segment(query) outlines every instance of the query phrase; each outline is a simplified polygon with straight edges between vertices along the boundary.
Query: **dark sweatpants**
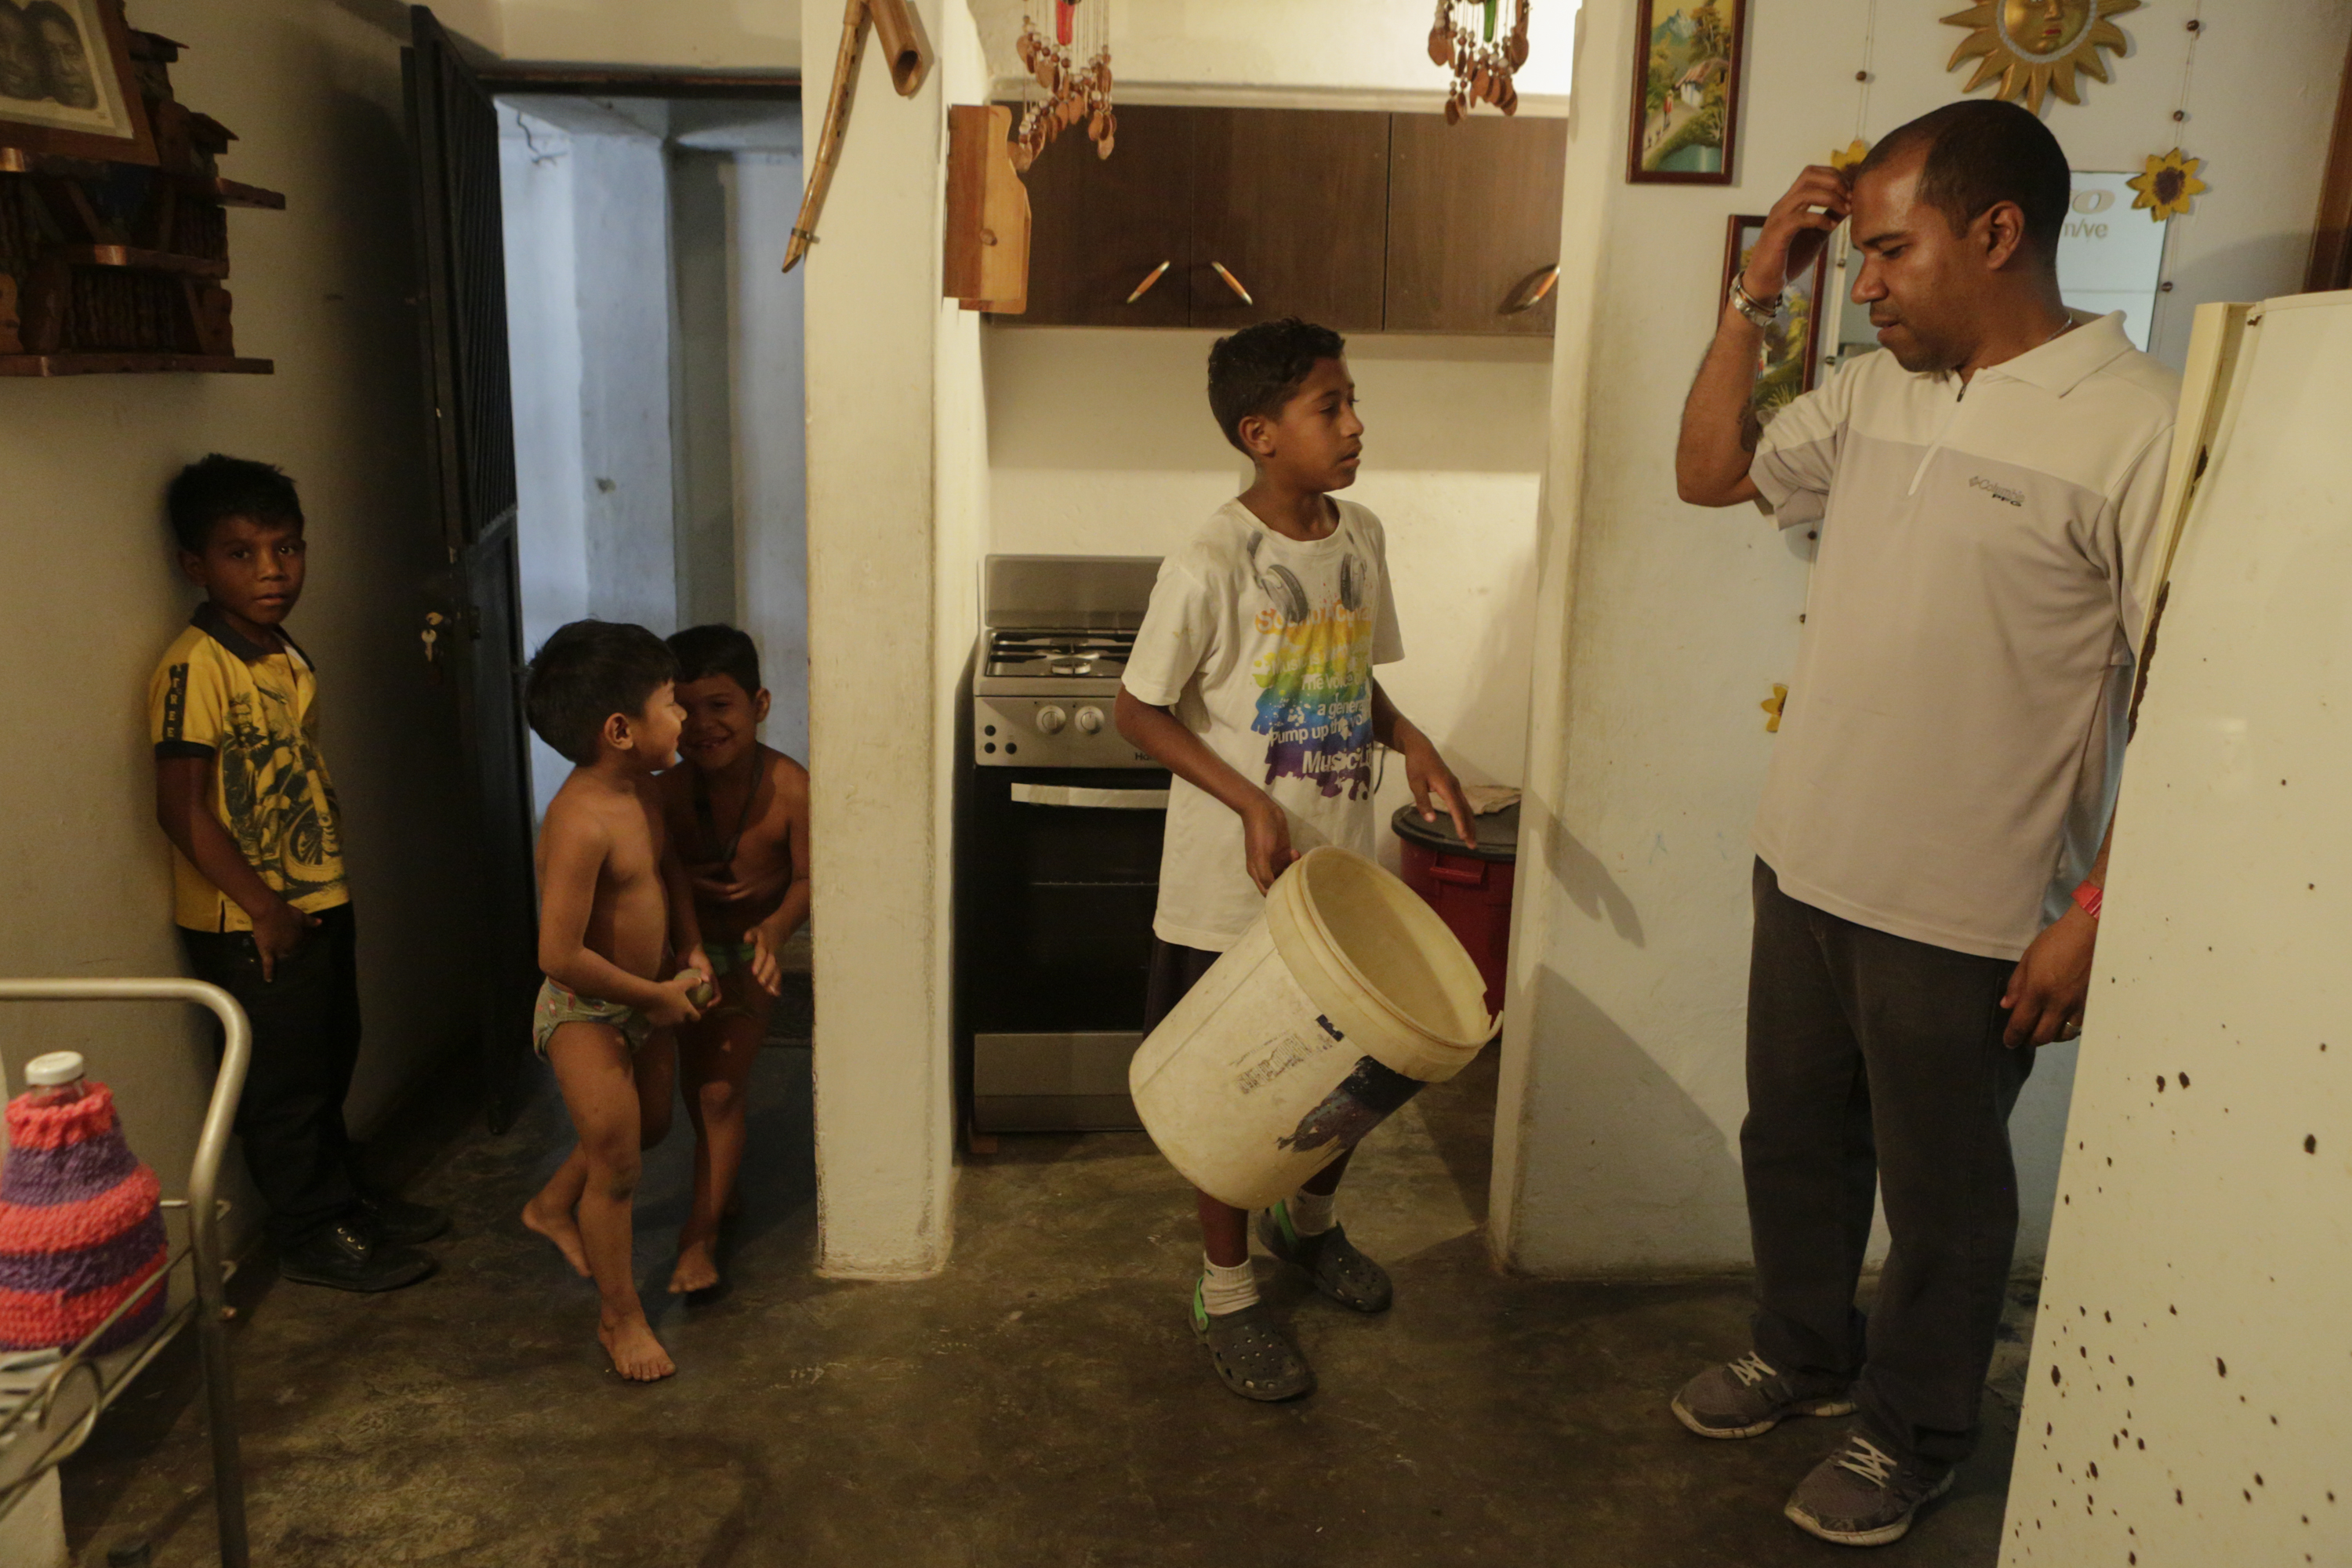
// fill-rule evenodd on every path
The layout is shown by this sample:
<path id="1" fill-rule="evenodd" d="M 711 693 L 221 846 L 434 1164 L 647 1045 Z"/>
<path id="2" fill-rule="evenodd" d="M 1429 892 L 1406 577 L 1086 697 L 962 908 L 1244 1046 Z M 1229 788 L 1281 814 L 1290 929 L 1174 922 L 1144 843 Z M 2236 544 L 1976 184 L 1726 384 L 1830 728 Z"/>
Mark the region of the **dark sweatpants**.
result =
<path id="1" fill-rule="evenodd" d="M 358 1197 L 349 1170 L 350 1146 L 342 1115 L 361 1039 L 353 913 L 348 904 L 324 910 L 298 948 L 277 963 L 274 979 L 265 983 L 252 933 L 179 931 L 194 977 L 222 986 L 243 1005 L 253 1029 L 251 1063 L 235 1122 L 252 1179 L 268 1206 L 267 1229 L 279 1246 L 299 1242 L 341 1216 Z"/>
<path id="2" fill-rule="evenodd" d="M 2033 1049 L 2004 1047 L 2001 997 L 2014 963 L 1956 952 L 1858 925 L 1789 898 L 1760 859 L 1754 869 L 1755 923 L 1749 986 L 1747 1069 L 1749 1106 L 1740 1140 L 1757 1273 L 1756 1351 L 1780 1372 L 1853 1376 L 1860 1428 L 1887 1452 L 1936 1466 L 1954 1464 L 1969 1453 L 2014 1247 L 2019 1204 L 2006 1121 L 2032 1065 Z M 1874 1191 L 1882 1191 L 1893 1239 L 1874 1311 L 1865 1320 L 1853 1303 L 1873 1218 Z"/>

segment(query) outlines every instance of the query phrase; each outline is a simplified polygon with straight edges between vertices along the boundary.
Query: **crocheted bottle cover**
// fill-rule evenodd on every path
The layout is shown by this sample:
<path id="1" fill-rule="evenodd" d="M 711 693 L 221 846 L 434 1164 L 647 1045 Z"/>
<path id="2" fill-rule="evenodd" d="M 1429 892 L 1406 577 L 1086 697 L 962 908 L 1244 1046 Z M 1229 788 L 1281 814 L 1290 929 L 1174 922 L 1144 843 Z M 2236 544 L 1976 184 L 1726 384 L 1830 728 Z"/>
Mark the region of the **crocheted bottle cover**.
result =
<path id="1" fill-rule="evenodd" d="M 24 1350 L 74 1345 L 165 1264 L 166 1247 L 158 1177 L 131 1153 L 121 1132 L 110 1089 L 95 1084 L 78 1100 L 37 1107 L 23 1095 L 5 1107 L 10 1148 L 0 1175 L 0 1349 Z M 152 1325 L 164 1308 L 166 1290 L 159 1286 L 139 1303 L 96 1348 L 104 1352 L 136 1338 Z"/>

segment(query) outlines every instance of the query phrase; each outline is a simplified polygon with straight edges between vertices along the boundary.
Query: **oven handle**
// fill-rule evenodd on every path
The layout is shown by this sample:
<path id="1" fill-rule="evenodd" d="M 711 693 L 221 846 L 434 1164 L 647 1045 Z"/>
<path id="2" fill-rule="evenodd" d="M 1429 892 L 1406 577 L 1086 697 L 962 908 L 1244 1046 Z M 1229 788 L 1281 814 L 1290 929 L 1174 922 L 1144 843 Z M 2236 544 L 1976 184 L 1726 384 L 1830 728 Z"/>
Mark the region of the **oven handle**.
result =
<path id="1" fill-rule="evenodd" d="M 1166 809 L 1170 801 L 1169 790 L 1112 789 L 1015 782 L 1010 785 L 1010 797 L 1013 803 L 1047 806 L 1147 811 Z"/>

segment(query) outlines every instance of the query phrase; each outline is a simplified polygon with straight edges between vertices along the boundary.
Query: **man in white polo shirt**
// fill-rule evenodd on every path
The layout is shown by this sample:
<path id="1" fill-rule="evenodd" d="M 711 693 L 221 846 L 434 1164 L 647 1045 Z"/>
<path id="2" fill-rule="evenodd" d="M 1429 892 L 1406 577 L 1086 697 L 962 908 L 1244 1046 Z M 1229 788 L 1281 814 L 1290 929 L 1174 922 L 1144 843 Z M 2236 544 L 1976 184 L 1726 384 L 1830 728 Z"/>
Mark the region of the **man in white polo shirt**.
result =
<path id="1" fill-rule="evenodd" d="M 2071 190 L 2063 152 L 2034 115 L 2006 102 L 1948 105 L 1889 134 L 1852 174 L 1810 167 L 1771 211 L 1686 403 L 1676 460 L 1681 496 L 1704 506 L 1754 500 L 1820 537 L 1800 649 L 1757 823 L 1743 1160 L 1759 1290 L 1751 1353 L 1694 1377 L 1672 1405 L 1684 1425 L 1707 1437 L 1753 1437 L 1791 1415 L 1855 1415 L 1848 1436 L 1795 1489 L 1787 1516 L 1825 1540 L 1866 1546 L 1897 1539 L 1971 1449 L 2019 1216 L 2006 1121 L 2039 1046 L 2080 1031 L 2142 611 L 2135 589 L 2160 500 L 2179 378 L 2129 344 L 2118 316 L 2077 320 L 2062 305 L 2054 258 Z M 1759 431 L 1749 411 L 1761 332 L 1784 287 L 1850 214 L 1864 301 L 1884 351 L 1853 359 Z M 1873 1313 L 1854 1309 L 1876 1188 L 1894 1238 Z"/>

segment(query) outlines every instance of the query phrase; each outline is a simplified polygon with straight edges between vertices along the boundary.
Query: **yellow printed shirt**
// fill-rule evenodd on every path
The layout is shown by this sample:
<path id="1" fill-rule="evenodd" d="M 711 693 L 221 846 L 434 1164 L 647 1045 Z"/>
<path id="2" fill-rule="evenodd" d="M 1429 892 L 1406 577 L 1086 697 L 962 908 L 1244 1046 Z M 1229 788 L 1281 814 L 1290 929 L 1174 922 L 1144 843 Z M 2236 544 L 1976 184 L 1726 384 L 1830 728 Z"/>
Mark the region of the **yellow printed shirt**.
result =
<path id="1" fill-rule="evenodd" d="M 314 912 L 348 902 L 336 797 L 317 743 L 318 687 L 313 664 L 281 630 L 281 649 L 265 649 L 238 634 L 208 602 L 169 647 L 152 679 L 149 698 L 151 738 L 157 756 L 216 758 L 209 805 L 240 853 L 266 883 L 299 910 Z M 250 930 L 250 917 L 174 847 L 174 919 L 182 927 L 214 931 Z"/>

